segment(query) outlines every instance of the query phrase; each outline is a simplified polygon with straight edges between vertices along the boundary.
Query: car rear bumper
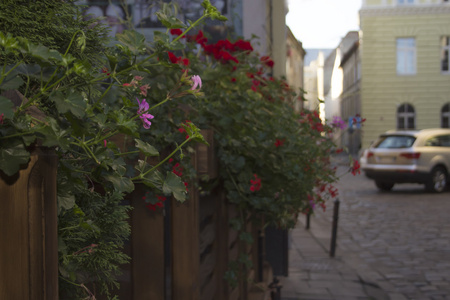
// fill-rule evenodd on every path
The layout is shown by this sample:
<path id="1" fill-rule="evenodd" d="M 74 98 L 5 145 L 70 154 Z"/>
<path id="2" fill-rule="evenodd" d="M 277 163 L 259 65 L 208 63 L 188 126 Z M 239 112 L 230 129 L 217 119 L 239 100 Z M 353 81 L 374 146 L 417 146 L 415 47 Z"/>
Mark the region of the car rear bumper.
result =
<path id="1" fill-rule="evenodd" d="M 429 173 L 416 171 L 417 170 L 398 170 L 394 171 L 378 170 L 367 169 L 363 170 L 368 178 L 385 182 L 400 183 L 425 183 L 429 178 Z"/>

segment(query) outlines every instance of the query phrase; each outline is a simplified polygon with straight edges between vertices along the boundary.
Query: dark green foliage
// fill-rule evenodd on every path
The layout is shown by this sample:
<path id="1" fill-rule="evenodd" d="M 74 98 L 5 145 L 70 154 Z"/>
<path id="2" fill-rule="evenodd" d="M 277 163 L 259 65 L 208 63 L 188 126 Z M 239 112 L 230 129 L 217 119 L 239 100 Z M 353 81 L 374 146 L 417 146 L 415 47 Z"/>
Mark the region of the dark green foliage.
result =
<path id="1" fill-rule="evenodd" d="M 62 209 L 59 218 L 59 267 L 61 279 L 60 284 L 60 299 L 80 299 L 87 296 L 87 291 L 77 284 L 83 284 L 86 288 L 101 294 L 109 295 L 110 287 L 118 287 L 115 276 L 120 274 L 120 265 L 128 262 L 129 258 L 122 252 L 124 244 L 130 233 L 130 227 L 127 221 L 130 206 L 124 205 L 121 194 L 114 194 L 103 196 L 98 193 L 85 189 L 79 191 L 75 196 L 76 201 L 71 209 Z"/>
<path id="2" fill-rule="evenodd" d="M 81 14 L 81 7 L 74 4 L 74 0 L 63 1 L 59 0 L 19 1 L 15 0 L 2 0 L 0 3 L 0 31 L 17 36 L 25 37 L 34 44 L 41 44 L 50 48 L 57 50 L 61 53 L 65 53 L 72 39 L 76 34 L 81 36 L 80 29 L 86 37 L 86 48 L 82 52 L 82 45 L 76 43 L 69 49 L 69 53 L 75 57 L 89 60 L 91 63 L 98 60 L 104 49 L 104 44 L 107 39 L 107 28 L 101 25 L 94 26 L 97 21 L 94 20 L 84 21 Z"/>

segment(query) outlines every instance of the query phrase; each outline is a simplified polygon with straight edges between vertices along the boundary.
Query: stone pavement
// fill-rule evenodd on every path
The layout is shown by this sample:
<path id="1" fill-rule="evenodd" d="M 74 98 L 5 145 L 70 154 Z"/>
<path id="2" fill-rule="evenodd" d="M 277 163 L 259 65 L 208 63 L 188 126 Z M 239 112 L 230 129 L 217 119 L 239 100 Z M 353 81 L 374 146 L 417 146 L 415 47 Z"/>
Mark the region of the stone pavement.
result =
<path id="1" fill-rule="evenodd" d="M 439 194 L 426 193 L 421 185 L 396 185 L 390 193 L 382 193 L 376 189 L 373 182 L 362 175 L 356 176 L 344 175 L 337 185 L 339 189 L 340 207 L 336 250 L 334 259 L 329 256 L 332 226 L 333 202 L 328 203 L 326 213 L 319 210 L 311 217 L 310 230 L 305 229 L 306 217 L 302 215 L 296 227 L 290 231 L 289 258 L 289 277 L 279 277 L 282 286 L 281 300 L 354 300 L 358 299 L 389 300 L 450 300 L 450 191 Z M 343 165 L 337 171 L 342 171 Z"/>
<path id="2" fill-rule="evenodd" d="M 281 293 L 281 300 L 339 300 L 388 299 L 380 289 L 368 282 L 364 282 L 356 270 L 348 263 L 343 259 L 341 250 L 337 244 L 334 258 L 330 257 L 331 231 L 331 224 L 325 220 L 316 218 L 313 215 L 310 220 L 310 229 L 306 231 L 306 216 L 299 216 L 299 222 L 295 228 L 290 231 L 289 260 L 289 277 L 279 277 L 282 286 Z"/>

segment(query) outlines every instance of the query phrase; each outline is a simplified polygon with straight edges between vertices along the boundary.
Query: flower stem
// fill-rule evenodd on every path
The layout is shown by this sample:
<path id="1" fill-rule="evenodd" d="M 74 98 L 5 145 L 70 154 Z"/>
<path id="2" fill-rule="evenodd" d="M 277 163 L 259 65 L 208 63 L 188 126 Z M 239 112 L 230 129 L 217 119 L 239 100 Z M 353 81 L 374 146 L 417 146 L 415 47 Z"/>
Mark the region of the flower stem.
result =
<path id="1" fill-rule="evenodd" d="M 143 179 L 146 175 L 155 170 L 160 166 L 163 164 L 179 151 L 182 147 L 192 139 L 192 137 L 191 137 L 187 139 L 177 147 L 174 151 L 164 158 L 164 159 L 147 171 L 131 179 L 132 181 L 137 180 Z"/>

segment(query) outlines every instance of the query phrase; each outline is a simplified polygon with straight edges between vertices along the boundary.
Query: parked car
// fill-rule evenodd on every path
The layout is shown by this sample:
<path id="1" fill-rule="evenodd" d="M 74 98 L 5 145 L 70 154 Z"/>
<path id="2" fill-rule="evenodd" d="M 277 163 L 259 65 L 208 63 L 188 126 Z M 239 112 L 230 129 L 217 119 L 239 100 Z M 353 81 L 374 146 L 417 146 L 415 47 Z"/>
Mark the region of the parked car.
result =
<path id="1" fill-rule="evenodd" d="M 439 129 L 429 129 L 405 131 L 389 131 L 383 134 L 365 151 L 361 160 L 361 169 L 365 172 L 366 176 L 374 180 L 377 187 L 381 190 L 387 191 L 392 189 L 395 183 L 417 183 L 425 185 L 426 190 L 433 192 L 442 192 L 446 189 L 450 168 L 450 129 Z"/>

